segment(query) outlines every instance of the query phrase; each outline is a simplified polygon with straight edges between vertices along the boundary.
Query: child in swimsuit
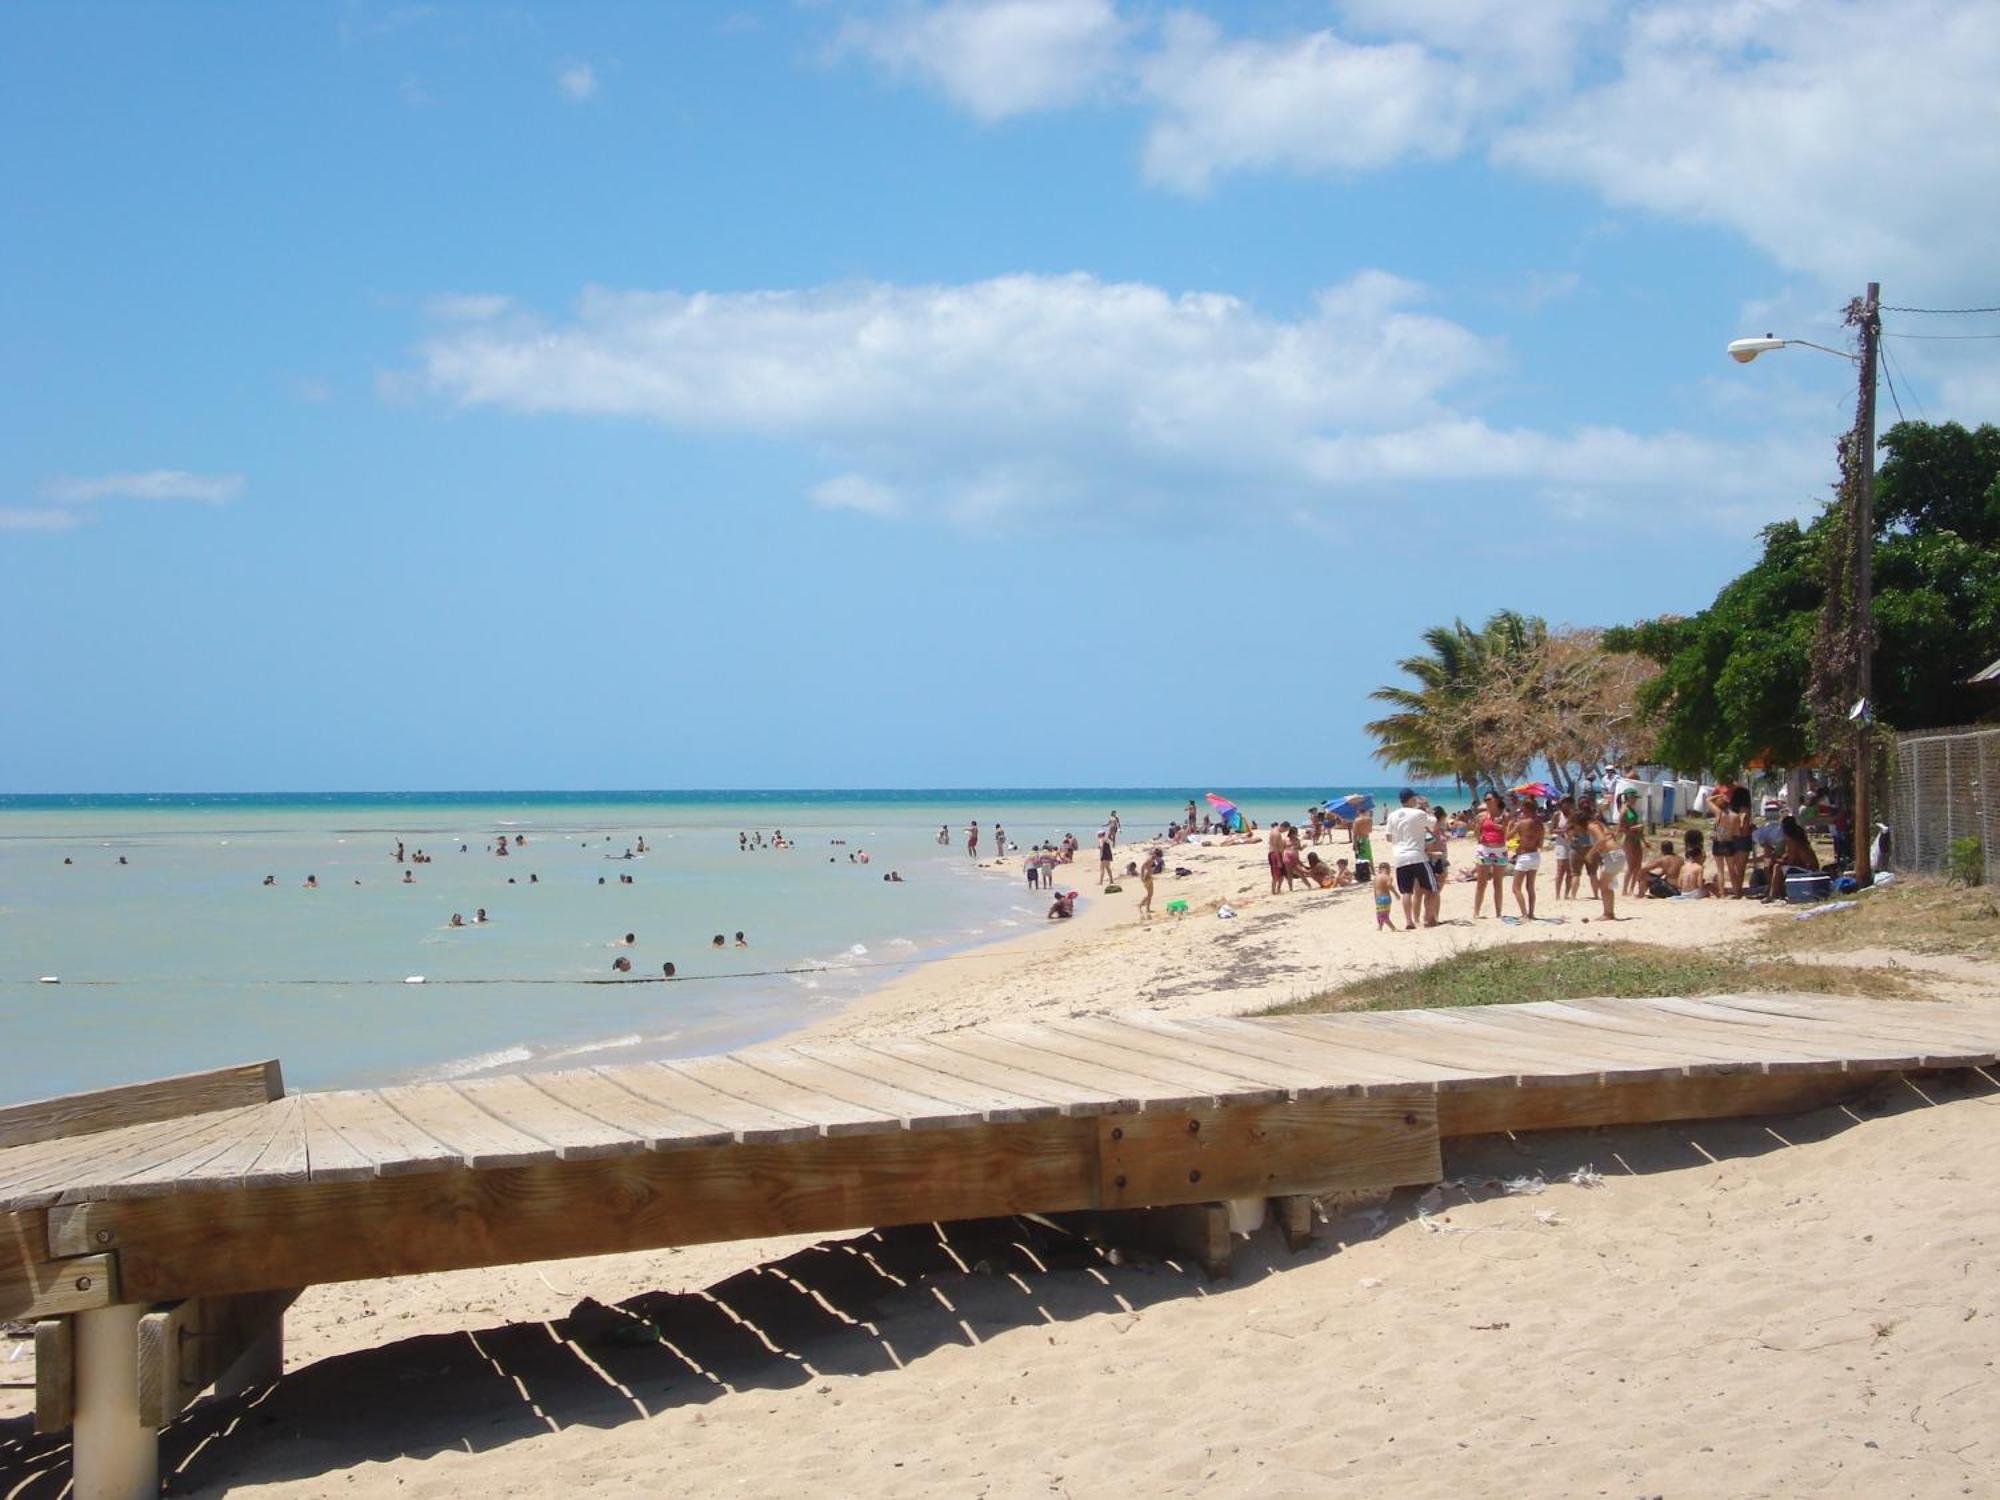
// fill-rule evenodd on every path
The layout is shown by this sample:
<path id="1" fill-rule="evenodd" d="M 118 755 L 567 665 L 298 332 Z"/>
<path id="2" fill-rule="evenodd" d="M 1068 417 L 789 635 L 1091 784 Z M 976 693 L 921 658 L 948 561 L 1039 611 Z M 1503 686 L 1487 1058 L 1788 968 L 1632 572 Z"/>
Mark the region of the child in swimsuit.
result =
<path id="1" fill-rule="evenodd" d="M 1394 882 L 1389 868 L 1385 865 L 1375 867 L 1372 883 L 1373 896 L 1376 912 L 1378 930 L 1393 930 L 1391 913 L 1394 899 Z"/>

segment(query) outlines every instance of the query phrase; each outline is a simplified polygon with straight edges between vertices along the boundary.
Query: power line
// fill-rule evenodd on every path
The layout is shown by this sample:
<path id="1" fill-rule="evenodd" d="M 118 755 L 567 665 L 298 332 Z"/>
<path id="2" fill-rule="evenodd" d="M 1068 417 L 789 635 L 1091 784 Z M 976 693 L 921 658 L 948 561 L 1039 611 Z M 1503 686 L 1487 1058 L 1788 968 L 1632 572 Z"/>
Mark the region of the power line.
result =
<path id="1" fill-rule="evenodd" d="M 1937 341 L 1971 341 L 2000 339 L 2000 333 L 1984 334 L 1933 335 L 1921 334 L 1884 332 L 1883 337 L 1892 338 Z"/>
<path id="2" fill-rule="evenodd" d="M 1902 376 L 1903 384 L 1909 387 L 1912 391 L 1913 403 L 1918 406 L 1920 415 L 1924 420 L 1928 420 L 1928 416 L 1916 388 L 1904 372 Z M 1885 344 L 1883 351 L 1885 362 L 1894 362 L 1893 351 Z M 1892 399 L 1894 393 L 1892 382 Z"/>
<path id="3" fill-rule="evenodd" d="M 1953 315 L 2000 314 L 2000 306 L 1955 308 L 1926 308 L 1920 307 L 1883 305 L 1879 310 L 1886 311 L 1932 315 Z"/>
<path id="4" fill-rule="evenodd" d="M 1893 376 L 1885 359 L 1880 368 L 1896 410 L 1899 421 L 1907 421 L 1900 404 Z"/>

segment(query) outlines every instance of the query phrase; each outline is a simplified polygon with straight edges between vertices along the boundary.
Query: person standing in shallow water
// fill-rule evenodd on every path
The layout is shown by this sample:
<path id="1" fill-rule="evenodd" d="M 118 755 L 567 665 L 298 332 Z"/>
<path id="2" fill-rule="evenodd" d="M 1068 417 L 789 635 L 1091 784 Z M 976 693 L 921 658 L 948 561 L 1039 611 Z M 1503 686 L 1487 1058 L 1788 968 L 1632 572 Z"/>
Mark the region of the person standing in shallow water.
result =
<path id="1" fill-rule="evenodd" d="M 968 825 L 966 850 L 969 857 L 976 859 L 978 854 L 979 834 L 979 823 L 975 820 Z"/>

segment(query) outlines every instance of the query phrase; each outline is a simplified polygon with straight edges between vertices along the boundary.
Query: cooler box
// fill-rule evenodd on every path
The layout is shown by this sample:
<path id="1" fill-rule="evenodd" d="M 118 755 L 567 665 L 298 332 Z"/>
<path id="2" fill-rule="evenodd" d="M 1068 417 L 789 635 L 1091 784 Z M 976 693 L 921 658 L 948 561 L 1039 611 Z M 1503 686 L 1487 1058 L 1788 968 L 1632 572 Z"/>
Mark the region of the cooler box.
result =
<path id="1" fill-rule="evenodd" d="M 1829 898 L 1832 893 L 1832 878 L 1824 874 L 1794 871 L 1786 877 L 1785 900 L 1792 904 L 1804 904 Z"/>

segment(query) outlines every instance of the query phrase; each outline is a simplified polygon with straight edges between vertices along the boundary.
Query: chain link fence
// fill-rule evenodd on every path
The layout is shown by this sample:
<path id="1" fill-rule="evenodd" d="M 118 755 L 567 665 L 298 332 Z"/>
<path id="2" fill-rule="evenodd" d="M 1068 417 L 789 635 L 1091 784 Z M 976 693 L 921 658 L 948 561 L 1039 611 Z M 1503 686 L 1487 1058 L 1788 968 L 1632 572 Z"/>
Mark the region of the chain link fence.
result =
<path id="1" fill-rule="evenodd" d="M 1949 874 L 1954 846 L 1961 840 L 1978 840 L 1986 884 L 2000 884 L 2000 726 L 1923 731 L 1896 736 L 1891 767 L 1891 864 L 1897 868 L 1937 874 Z"/>

